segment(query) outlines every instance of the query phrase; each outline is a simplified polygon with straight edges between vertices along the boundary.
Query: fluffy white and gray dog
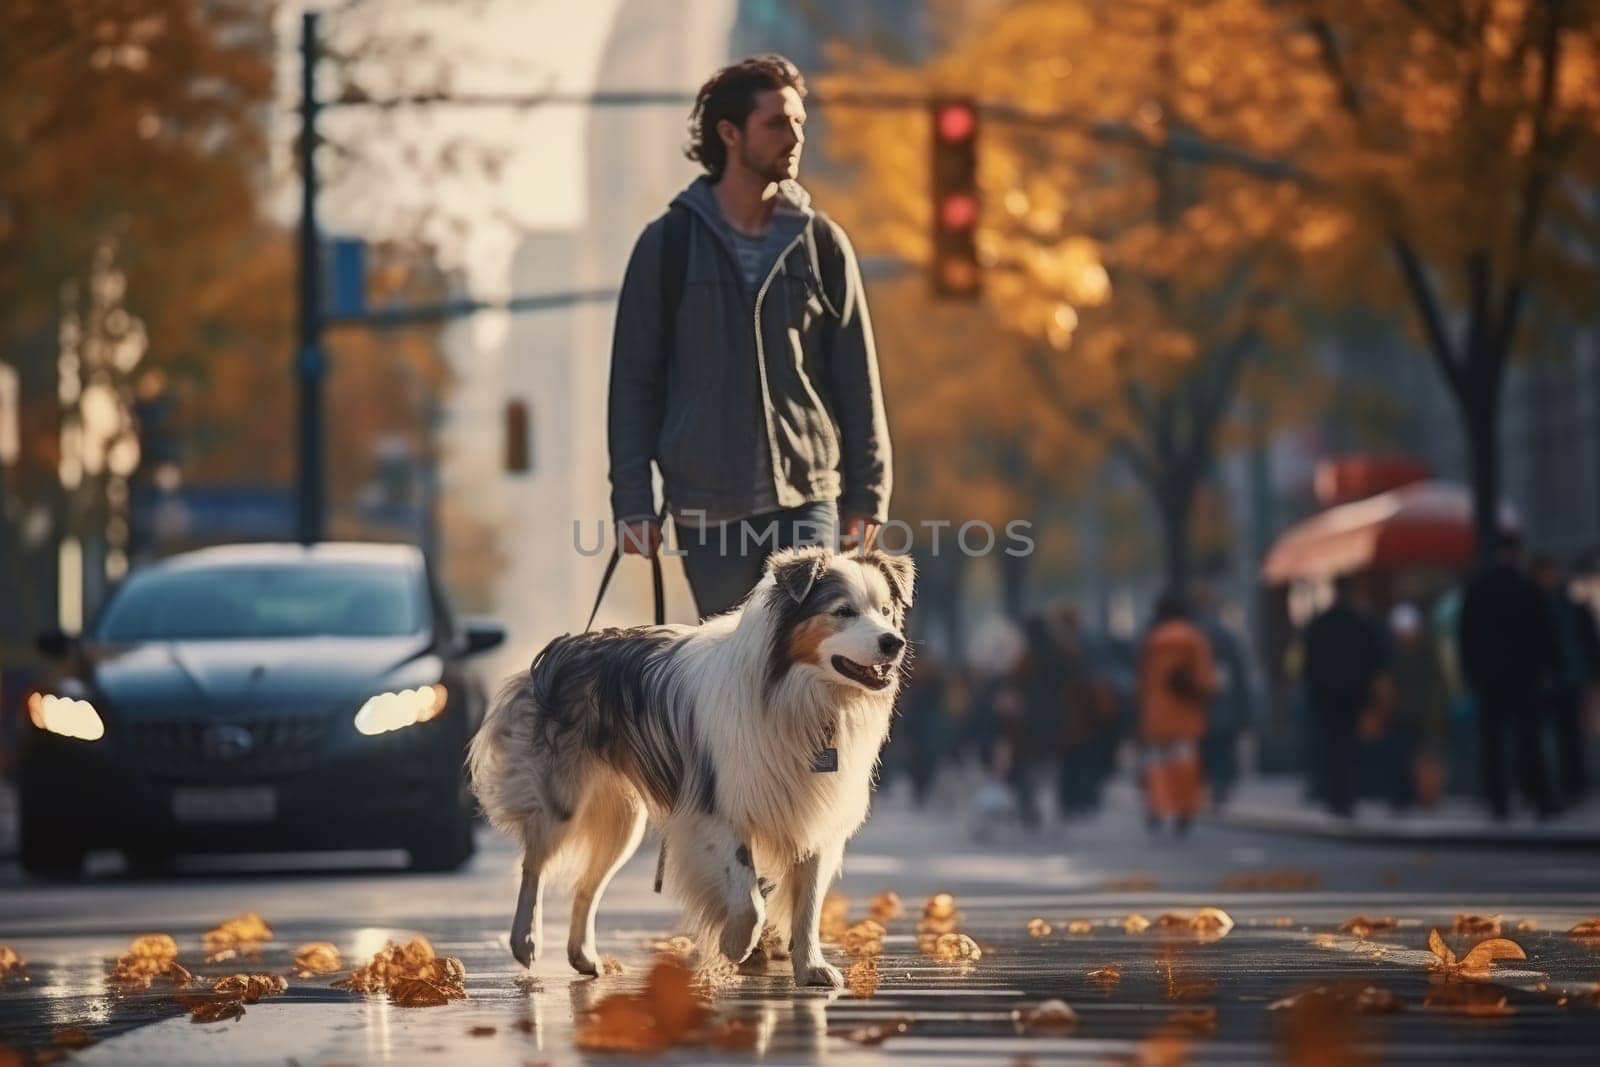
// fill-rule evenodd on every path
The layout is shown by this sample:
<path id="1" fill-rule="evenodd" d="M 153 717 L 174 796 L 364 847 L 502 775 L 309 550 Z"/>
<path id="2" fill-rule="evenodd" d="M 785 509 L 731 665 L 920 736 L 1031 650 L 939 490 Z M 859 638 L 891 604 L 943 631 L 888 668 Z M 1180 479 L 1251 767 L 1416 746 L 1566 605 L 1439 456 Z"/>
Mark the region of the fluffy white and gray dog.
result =
<path id="1" fill-rule="evenodd" d="M 648 820 L 663 830 L 663 878 L 703 943 L 742 963 L 762 945 L 790 947 L 796 985 L 840 986 L 843 978 L 823 957 L 818 932 L 822 899 L 840 867 L 844 846 L 866 818 L 875 767 L 888 732 L 896 692 L 908 665 L 903 627 L 913 597 L 914 571 L 909 557 L 808 548 L 775 552 L 760 582 L 739 606 L 698 626 L 616 628 L 555 639 L 503 689 L 470 747 L 473 788 L 492 824 L 523 842 L 522 879 L 511 930 L 511 951 L 525 967 L 538 956 L 542 934 L 542 894 L 552 869 L 571 871 L 573 900 L 567 959 L 581 973 L 596 974 L 595 911 L 610 878 L 637 848 Z"/>

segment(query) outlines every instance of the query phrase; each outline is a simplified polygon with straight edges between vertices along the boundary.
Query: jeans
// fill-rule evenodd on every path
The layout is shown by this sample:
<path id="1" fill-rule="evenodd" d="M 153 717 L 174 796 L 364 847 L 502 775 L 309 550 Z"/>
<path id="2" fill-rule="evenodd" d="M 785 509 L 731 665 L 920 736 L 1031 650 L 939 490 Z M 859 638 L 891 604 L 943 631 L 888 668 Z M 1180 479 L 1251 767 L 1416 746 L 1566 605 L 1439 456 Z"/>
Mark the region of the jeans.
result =
<path id="1" fill-rule="evenodd" d="M 682 552 L 683 565 L 701 620 L 737 606 L 761 580 L 768 559 L 777 549 L 818 545 L 837 546 L 839 518 L 835 502 L 823 501 L 722 523 L 709 523 L 703 530 L 679 529 L 674 524 L 675 549 Z"/>

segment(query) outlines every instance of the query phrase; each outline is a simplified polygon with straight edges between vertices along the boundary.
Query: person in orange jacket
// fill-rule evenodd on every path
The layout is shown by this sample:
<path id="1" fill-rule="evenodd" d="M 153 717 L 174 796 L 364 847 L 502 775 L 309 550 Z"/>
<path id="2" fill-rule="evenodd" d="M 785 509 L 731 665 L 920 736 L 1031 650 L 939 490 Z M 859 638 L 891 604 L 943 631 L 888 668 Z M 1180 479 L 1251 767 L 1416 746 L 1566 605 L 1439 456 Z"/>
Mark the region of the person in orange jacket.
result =
<path id="1" fill-rule="evenodd" d="M 1188 620 L 1186 607 L 1179 595 L 1170 592 L 1159 598 L 1151 625 L 1142 644 L 1139 668 L 1139 729 L 1142 748 L 1141 763 L 1148 824 L 1155 831 L 1168 819 L 1179 833 L 1185 832 L 1205 801 L 1206 786 L 1198 747 L 1207 730 L 1208 708 L 1220 686 L 1208 640 L 1200 628 Z"/>

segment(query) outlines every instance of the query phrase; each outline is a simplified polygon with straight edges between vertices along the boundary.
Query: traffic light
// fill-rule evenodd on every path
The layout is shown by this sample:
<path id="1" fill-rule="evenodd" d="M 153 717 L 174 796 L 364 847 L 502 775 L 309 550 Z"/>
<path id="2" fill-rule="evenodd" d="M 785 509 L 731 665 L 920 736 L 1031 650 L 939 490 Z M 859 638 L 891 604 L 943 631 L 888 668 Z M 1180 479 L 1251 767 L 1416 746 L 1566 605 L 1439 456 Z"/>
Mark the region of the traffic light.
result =
<path id="1" fill-rule="evenodd" d="M 977 179 L 978 112 L 974 100 L 963 97 L 935 98 L 929 109 L 932 137 L 933 239 L 932 284 L 935 295 L 940 299 L 969 300 L 979 297 L 982 281 L 975 240 L 980 208 Z"/>

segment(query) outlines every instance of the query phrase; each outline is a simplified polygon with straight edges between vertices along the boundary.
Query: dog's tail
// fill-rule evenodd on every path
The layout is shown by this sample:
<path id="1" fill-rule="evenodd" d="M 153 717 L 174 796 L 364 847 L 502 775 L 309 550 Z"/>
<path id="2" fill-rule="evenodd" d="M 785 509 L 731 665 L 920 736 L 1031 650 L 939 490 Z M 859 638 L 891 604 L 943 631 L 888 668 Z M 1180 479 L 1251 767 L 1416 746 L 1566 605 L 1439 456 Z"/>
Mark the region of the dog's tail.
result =
<path id="1" fill-rule="evenodd" d="M 515 754 L 525 753 L 524 763 L 532 759 L 539 706 L 534 690 L 531 670 L 525 670 L 510 678 L 502 687 L 469 745 L 468 764 L 473 791 L 490 823 L 503 832 L 519 836 L 524 822 L 538 806 L 537 780 L 525 767 L 517 774 Z"/>

